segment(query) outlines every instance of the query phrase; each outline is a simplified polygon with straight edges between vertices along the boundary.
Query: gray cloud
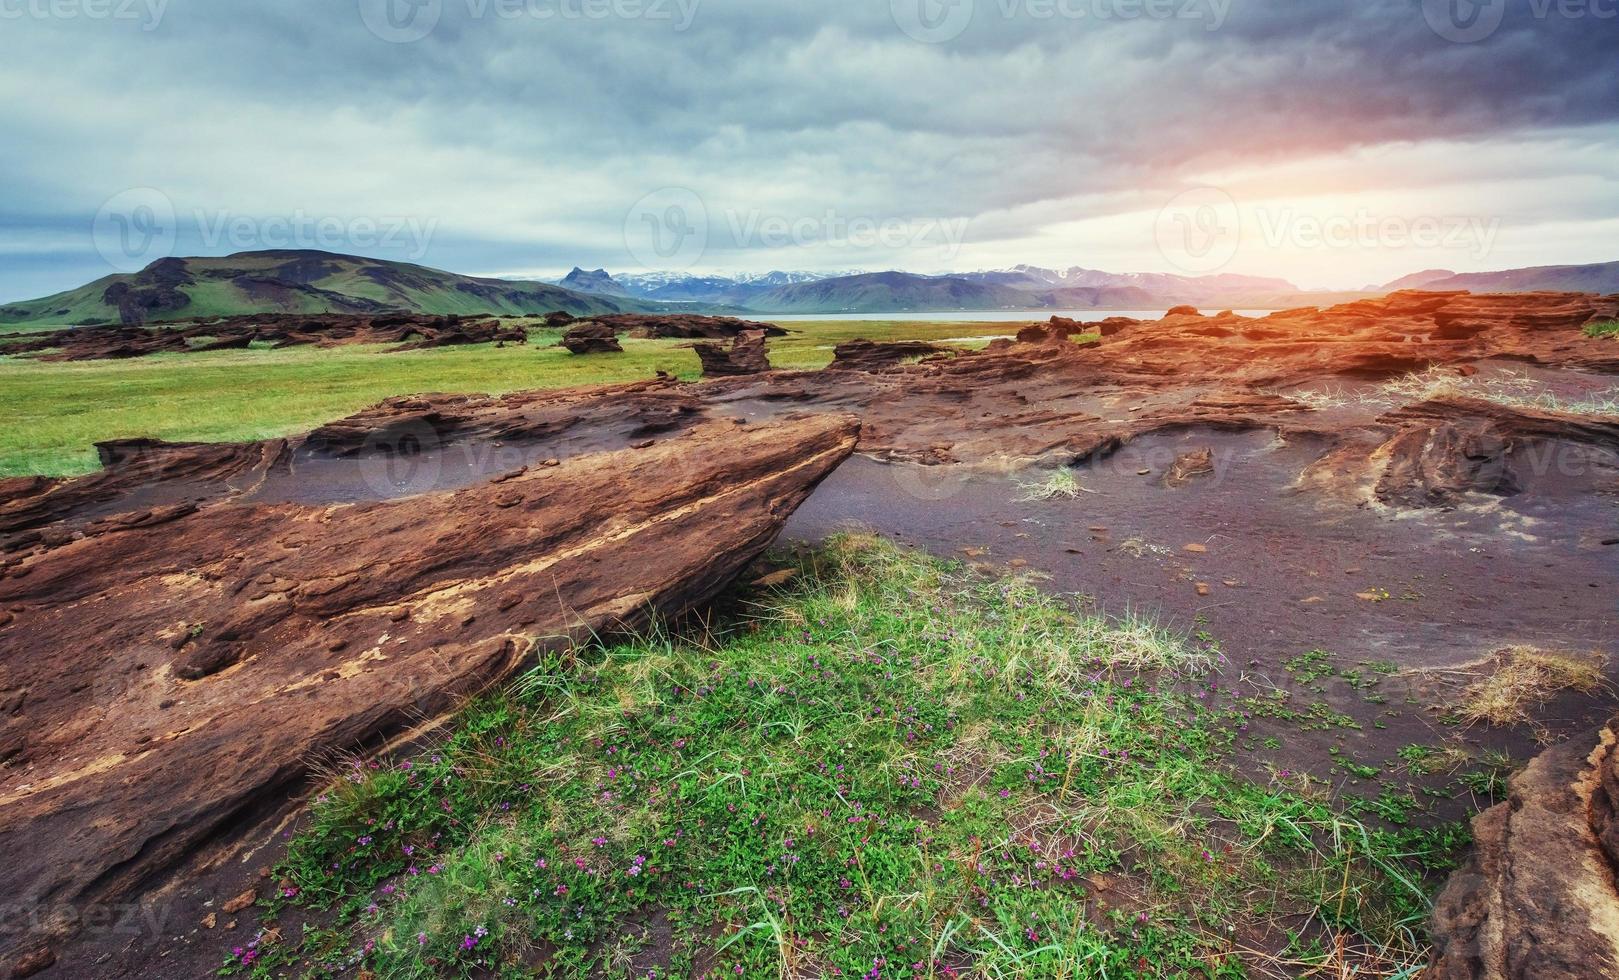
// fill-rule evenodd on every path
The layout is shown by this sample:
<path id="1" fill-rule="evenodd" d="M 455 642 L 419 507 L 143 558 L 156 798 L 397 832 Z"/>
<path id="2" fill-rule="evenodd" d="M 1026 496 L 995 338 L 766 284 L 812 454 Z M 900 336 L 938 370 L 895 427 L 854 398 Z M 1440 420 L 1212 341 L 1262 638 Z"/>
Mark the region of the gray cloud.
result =
<path id="1" fill-rule="evenodd" d="M 422 260 L 463 271 L 504 272 L 638 264 L 623 229 L 634 202 L 666 185 L 690 188 L 705 202 L 711 234 L 703 265 L 728 268 L 977 265 L 1060 252 L 1064 224 L 1150 214 L 1185 186 L 1213 180 L 1241 195 L 1285 185 L 1300 197 L 1363 200 L 1376 210 L 1426 199 L 1502 221 L 1503 254 L 1592 261 L 1619 213 L 1619 73 L 1611 65 L 1619 28 L 1617 0 L 1507 0 L 1501 24 L 1481 40 L 1459 44 L 1438 0 L 1316 0 L 968 0 L 971 22 L 941 43 L 920 43 L 901 29 L 912 0 L 764 4 L 741 0 L 427 0 L 434 29 L 408 44 L 380 40 L 361 14 L 384 0 L 286 0 L 224 4 L 193 0 L 0 0 L 0 125 L 9 137 L 0 148 L 0 297 L 43 294 L 109 271 L 90 241 L 91 221 L 107 199 L 131 187 L 155 187 L 175 203 L 181 251 L 231 251 L 205 231 L 229 219 L 249 226 L 300 214 L 343 224 L 410 217 L 435 228 Z M 948 257 L 926 242 L 839 247 L 809 225 L 837 221 L 969 220 L 969 246 Z M 1154 258 L 1079 235 L 1065 261 L 1107 268 Z M 788 248 L 735 239 L 734 228 L 761 217 L 809 224 Z M 1359 256 L 1342 275 L 1350 282 L 1406 255 Z M 399 247 L 354 248 L 405 259 Z M 88 15 L 106 3 L 130 17 Z"/>

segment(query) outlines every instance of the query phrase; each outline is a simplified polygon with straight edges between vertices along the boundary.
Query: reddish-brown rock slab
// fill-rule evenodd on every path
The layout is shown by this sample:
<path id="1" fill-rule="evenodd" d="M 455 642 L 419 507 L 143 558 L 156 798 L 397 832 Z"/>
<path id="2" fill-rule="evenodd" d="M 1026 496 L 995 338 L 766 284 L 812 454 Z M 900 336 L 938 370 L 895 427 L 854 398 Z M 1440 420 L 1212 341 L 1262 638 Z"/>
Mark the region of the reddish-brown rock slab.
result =
<path id="1" fill-rule="evenodd" d="M 952 348 L 919 341 L 872 342 L 861 338 L 836 345 L 834 349 L 834 360 L 827 370 L 832 371 L 850 370 L 871 372 L 885 370 L 921 358 L 952 353 Z"/>
<path id="2" fill-rule="evenodd" d="M 699 358 L 704 377 L 738 376 L 764 373 L 772 370 L 767 355 L 766 333 L 762 330 L 750 330 L 739 333 L 729 348 L 716 343 L 700 343 L 692 346 Z"/>
<path id="3" fill-rule="evenodd" d="M 51 910 L 28 930 L 0 932 L 0 961 L 7 970 L 71 932 L 77 910 L 128 901 L 187 867 L 206 848 L 213 862 L 247 825 L 283 810 L 307 790 L 310 766 L 336 752 L 362 751 L 447 714 L 462 696 L 507 679 L 533 651 L 680 612 L 709 599 L 769 545 L 792 510 L 854 449 L 858 425 L 847 417 L 816 415 L 745 428 L 725 419 L 690 425 L 646 447 L 581 454 L 554 466 L 530 466 L 463 489 L 387 501 L 325 505 L 265 503 L 230 495 L 172 510 L 160 521 L 92 525 L 95 532 L 35 542 L 15 554 L 0 581 L 0 606 L 15 617 L 0 629 L 0 736 L 14 744 L 0 776 L 0 888 L 10 906 Z M 281 453 L 262 443 L 230 454 L 214 446 L 194 450 L 202 469 Z"/>
<path id="4" fill-rule="evenodd" d="M 326 347 L 347 344 L 391 344 L 393 352 L 477 343 L 526 343 L 526 330 L 518 326 L 508 326 L 493 318 L 401 313 L 369 314 L 255 314 L 216 318 L 195 318 L 154 326 L 134 324 L 91 326 L 11 336 L 6 347 L 9 353 L 43 352 L 41 360 L 70 361 L 135 358 L 157 353 L 188 353 L 245 348 L 255 342 L 280 348 L 309 345 Z"/>
<path id="5" fill-rule="evenodd" d="M 1614 833 L 1619 785 L 1619 761 L 1615 751 L 1617 718 L 1590 740 L 1560 744 L 1544 752 L 1510 780 L 1507 800 L 1474 818 L 1475 854 L 1468 865 L 1454 874 L 1435 905 L 1436 958 L 1428 975 L 1435 980 L 1595 980 L 1619 977 L 1619 891 L 1615 890 L 1616 854 Z"/>

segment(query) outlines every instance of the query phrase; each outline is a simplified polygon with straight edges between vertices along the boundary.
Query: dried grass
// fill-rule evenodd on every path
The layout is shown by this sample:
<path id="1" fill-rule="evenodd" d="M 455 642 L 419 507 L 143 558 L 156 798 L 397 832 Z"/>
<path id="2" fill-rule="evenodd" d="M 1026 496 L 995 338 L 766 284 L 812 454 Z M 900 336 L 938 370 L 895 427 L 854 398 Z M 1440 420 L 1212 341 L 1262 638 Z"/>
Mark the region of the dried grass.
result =
<path id="1" fill-rule="evenodd" d="M 1531 722 L 1531 712 L 1565 690 L 1590 693 L 1605 685 L 1603 673 L 1608 658 L 1601 653 L 1577 654 L 1548 651 L 1526 646 L 1514 646 L 1498 652 L 1474 669 L 1491 672 L 1464 688 L 1455 712 L 1467 724 L 1485 723 L 1496 727 Z"/>

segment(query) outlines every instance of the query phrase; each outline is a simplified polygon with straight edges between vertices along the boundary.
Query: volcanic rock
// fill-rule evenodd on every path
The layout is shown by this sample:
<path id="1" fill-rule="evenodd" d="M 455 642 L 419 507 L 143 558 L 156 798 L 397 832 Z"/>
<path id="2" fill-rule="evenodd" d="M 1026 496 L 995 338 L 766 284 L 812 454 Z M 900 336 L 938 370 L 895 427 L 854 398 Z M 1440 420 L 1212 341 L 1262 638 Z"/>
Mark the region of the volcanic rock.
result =
<path id="1" fill-rule="evenodd" d="M 787 331 L 775 325 L 726 317 L 718 317 L 689 314 L 611 314 L 592 318 L 611 327 L 615 333 L 625 333 L 637 339 L 703 339 L 722 340 L 733 339 L 747 331 L 762 331 L 768 336 L 785 336 Z"/>
<path id="2" fill-rule="evenodd" d="M 814 415 L 742 428 L 682 412 L 690 397 L 650 384 L 611 390 L 461 398 L 415 410 L 403 399 L 315 439 L 217 447 L 109 445 L 110 470 L 75 481 L 6 481 L 10 572 L 0 580 L 0 606 L 17 615 L 0 633 L 0 692 L 20 692 L 0 734 L 28 733 L 25 745 L 0 773 L 0 884 L 8 902 L 61 910 L 37 932 L 0 932 L 0 963 L 56 951 L 84 908 L 132 901 L 199 861 L 223 864 L 248 835 L 278 817 L 306 791 L 312 766 L 338 752 L 365 751 L 453 711 L 462 697 L 504 680 L 535 653 L 681 612 L 708 599 L 759 556 L 792 511 L 853 449 L 858 425 L 846 416 Z M 463 448 L 470 458 L 489 432 L 535 458 L 562 457 L 555 467 L 514 465 L 480 482 L 392 499 L 391 465 L 427 465 Z M 373 495 L 334 504 L 313 481 L 340 465 L 362 474 Z M 430 450 L 404 460 L 388 457 L 389 441 L 434 417 L 446 419 Z M 664 434 L 641 452 L 621 447 L 646 431 Z"/>
<path id="3" fill-rule="evenodd" d="M 568 328 L 558 344 L 574 355 L 605 353 L 621 353 L 622 349 L 613 329 L 609 326 L 596 320 L 577 321 Z"/>
<path id="4" fill-rule="evenodd" d="M 1451 397 L 1426 400 L 1385 413 L 1374 421 L 1387 433 L 1380 443 L 1350 440 L 1312 465 L 1305 475 L 1308 481 L 1365 487 L 1379 503 L 1399 507 L 1451 507 L 1467 494 L 1510 496 L 1520 492 L 1529 480 L 1559 476 L 1549 464 L 1610 457 L 1619 450 L 1619 420 L 1507 405 L 1470 398 Z M 1580 469 L 1601 470 L 1600 466 L 1582 465 Z"/>
<path id="5" fill-rule="evenodd" d="M 952 349 L 918 341 L 879 342 L 858 339 L 835 346 L 834 351 L 834 361 L 825 370 L 880 371 L 915 359 L 948 353 Z"/>
<path id="6" fill-rule="evenodd" d="M 1437 980 L 1584 980 L 1619 976 L 1619 894 L 1614 885 L 1619 866 L 1619 778 L 1619 719 L 1613 720 L 1591 739 L 1561 744 L 1547 750 L 1509 780 L 1507 800 L 1473 818 L 1475 850 L 1469 864 L 1454 874 L 1437 900 L 1432 918 L 1437 952 L 1428 975 Z"/>
<path id="7" fill-rule="evenodd" d="M 142 323 L 150 313 L 172 312 L 185 308 L 190 302 L 190 297 L 178 287 L 195 283 L 183 259 L 165 258 L 152 263 L 133 277 L 131 281 L 115 283 L 104 292 L 103 301 L 107 304 L 118 308 L 121 323 L 128 325 Z"/>
<path id="8" fill-rule="evenodd" d="M 1179 487 L 1198 477 L 1214 473 L 1215 468 L 1212 448 L 1204 448 L 1179 455 L 1173 462 L 1165 476 L 1164 483 L 1170 487 Z"/>
<path id="9" fill-rule="evenodd" d="M 45 352 L 42 361 L 74 361 L 140 357 L 159 352 L 191 353 L 215 350 L 240 349 L 257 342 L 280 348 L 308 345 L 326 347 L 347 344 L 393 345 L 392 352 L 475 343 L 525 343 L 527 333 L 520 327 L 504 326 L 496 319 L 387 313 L 306 315 L 260 314 L 223 318 L 203 318 L 150 327 L 128 325 L 88 327 L 12 336 L 7 353 Z"/>
<path id="10" fill-rule="evenodd" d="M 757 374 L 771 370 L 766 351 L 766 333 L 761 330 L 751 330 L 740 333 L 729 348 L 716 344 L 700 343 L 692 346 L 701 361 L 704 377 L 715 377 Z"/>
<path id="11" fill-rule="evenodd" d="M 1024 344 L 1043 344 L 1064 343 L 1068 341 L 1069 333 L 1061 327 L 1054 324 L 1031 324 L 1019 329 L 1015 337 L 1017 343 Z"/>

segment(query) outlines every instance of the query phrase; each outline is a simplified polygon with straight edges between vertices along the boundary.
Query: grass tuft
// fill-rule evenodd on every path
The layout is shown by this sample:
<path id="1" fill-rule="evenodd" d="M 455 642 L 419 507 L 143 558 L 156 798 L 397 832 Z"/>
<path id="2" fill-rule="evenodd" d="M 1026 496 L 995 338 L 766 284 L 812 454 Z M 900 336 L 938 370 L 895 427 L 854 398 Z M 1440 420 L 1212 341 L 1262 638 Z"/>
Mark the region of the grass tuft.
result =
<path id="1" fill-rule="evenodd" d="M 1606 338 L 1611 339 L 1619 339 L 1619 320 L 1607 320 L 1587 324 L 1584 330 L 1586 336 L 1596 339 Z"/>
<path id="2" fill-rule="evenodd" d="M 1422 372 L 1415 372 L 1386 382 L 1381 386 L 1382 396 L 1395 404 L 1407 404 L 1442 398 L 1473 398 L 1517 409 L 1550 411 L 1568 414 L 1607 416 L 1619 415 L 1619 388 L 1612 388 L 1575 399 L 1560 397 L 1524 373 L 1511 371 L 1488 375 L 1461 376 L 1454 369 L 1435 367 Z"/>
<path id="3" fill-rule="evenodd" d="M 1463 691 L 1455 712 L 1465 722 L 1504 726 L 1530 722 L 1531 712 L 1566 689 L 1589 694 L 1604 684 L 1603 669 L 1607 659 L 1599 654 L 1579 655 L 1547 651 L 1525 646 L 1517 646 L 1499 652 L 1479 667 L 1490 672 L 1487 676 L 1467 686 Z"/>
<path id="4" fill-rule="evenodd" d="M 1076 499 L 1082 495 L 1096 493 L 1081 485 L 1073 470 L 1068 468 L 1059 468 L 1043 478 L 1021 484 L 1022 492 L 1019 499 L 1023 501 L 1047 501 L 1057 499 Z"/>

